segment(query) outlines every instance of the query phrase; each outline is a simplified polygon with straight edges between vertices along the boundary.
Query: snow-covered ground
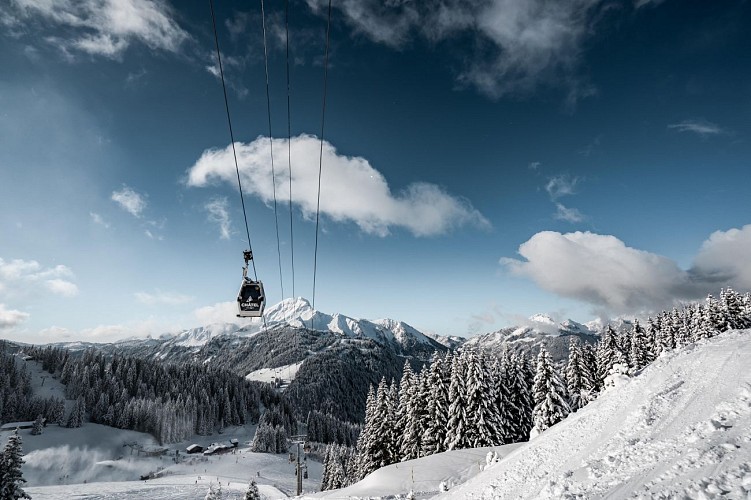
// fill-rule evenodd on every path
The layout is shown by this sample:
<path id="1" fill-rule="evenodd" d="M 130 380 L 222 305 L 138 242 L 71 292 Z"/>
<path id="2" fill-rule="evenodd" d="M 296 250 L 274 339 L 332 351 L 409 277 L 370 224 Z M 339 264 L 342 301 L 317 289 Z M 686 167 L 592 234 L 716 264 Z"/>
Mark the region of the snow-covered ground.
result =
<path id="1" fill-rule="evenodd" d="M 374 498 L 404 496 L 411 490 L 417 498 L 429 498 L 438 493 L 442 482 L 450 488 L 466 481 L 488 466 L 488 453 L 494 454 L 498 458 L 504 457 L 522 445 L 521 443 L 502 446 L 448 451 L 419 459 L 402 462 L 384 467 L 374 472 L 361 481 L 350 487 L 304 496 L 304 498 L 340 499 L 347 498 Z"/>
<path id="2" fill-rule="evenodd" d="M 295 378 L 298 371 L 303 362 L 300 362 L 275 368 L 263 368 L 249 373 L 245 378 L 249 380 L 271 383 L 278 379 L 282 380 L 283 383 L 288 383 Z"/>
<path id="3" fill-rule="evenodd" d="M 725 332 L 718 337 L 663 356 L 637 377 L 622 382 L 585 408 L 550 429 L 476 477 L 444 494 L 439 498 L 482 499 L 501 498 L 615 498 L 724 498 L 751 499 L 751 330 Z"/>

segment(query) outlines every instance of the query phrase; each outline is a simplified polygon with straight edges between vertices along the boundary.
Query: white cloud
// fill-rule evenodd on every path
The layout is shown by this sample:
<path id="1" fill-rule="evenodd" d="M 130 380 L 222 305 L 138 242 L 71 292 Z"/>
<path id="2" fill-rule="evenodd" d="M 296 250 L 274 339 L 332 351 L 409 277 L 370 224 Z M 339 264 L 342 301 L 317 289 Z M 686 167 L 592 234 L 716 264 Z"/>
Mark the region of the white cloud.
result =
<path id="1" fill-rule="evenodd" d="M 66 28 L 72 37 L 59 40 L 64 51 L 76 50 L 84 53 L 116 59 L 134 42 L 140 42 L 151 49 L 177 53 L 184 42 L 191 37 L 174 21 L 172 11 L 165 1 L 152 0 L 13 0 L 17 15 L 28 22 L 42 20 L 48 23 Z"/>
<path id="2" fill-rule="evenodd" d="M 494 97 L 510 94 L 526 94 L 542 85 L 563 86 L 567 88 L 568 100 L 572 102 L 593 92 L 577 73 L 585 41 L 592 35 L 601 10 L 607 8 L 607 3 L 602 0 L 502 0 L 475 1 L 457 0 L 392 1 L 368 0 L 344 0 L 335 4 L 344 14 L 347 21 L 355 30 L 376 42 L 399 48 L 410 43 L 413 32 L 434 43 L 469 36 L 475 43 L 462 45 L 475 48 L 473 53 L 465 53 L 462 60 L 466 65 L 460 80 L 473 85 L 483 92 Z M 306 0 L 315 11 L 325 14 L 326 0 Z"/>
<path id="3" fill-rule="evenodd" d="M 585 217 L 579 210 L 575 208 L 571 208 L 567 207 L 561 203 L 556 203 L 556 213 L 554 214 L 554 218 L 568 222 L 573 223 L 577 223 L 583 221 Z"/>
<path id="4" fill-rule="evenodd" d="M 72 297 L 77 295 L 79 291 L 77 285 L 69 281 L 60 279 L 52 279 L 45 282 L 48 289 L 53 293 L 66 297 Z"/>
<path id="5" fill-rule="evenodd" d="M 545 187 L 552 200 L 554 201 L 563 196 L 567 196 L 575 194 L 575 189 L 580 180 L 579 178 L 573 177 L 566 174 L 551 177 Z"/>
<path id="6" fill-rule="evenodd" d="M 586 218 L 578 209 L 569 207 L 558 201 L 562 197 L 576 195 L 576 188 L 581 179 L 577 177 L 572 177 L 566 174 L 550 177 L 545 187 L 550 199 L 556 205 L 556 211 L 553 215 L 554 219 L 562 220 L 571 223 L 577 223 L 582 221 Z"/>
<path id="7" fill-rule="evenodd" d="M 611 314 L 630 314 L 654 311 L 668 308 L 681 301 L 699 299 L 710 293 L 717 293 L 720 287 L 730 285 L 742 290 L 751 289 L 751 224 L 742 228 L 715 232 L 703 244 L 691 269 L 683 270 L 673 261 L 663 256 L 629 247 L 616 237 L 585 232 L 563 234 L 549 231 L 537 233 L 519 247 L 519 253 L 523 259 L 502 258 L 500 262 L 514 275 L 530 278 L 543 289 L 564 297 L 580 300 L 601 308 Z"/>
<path id="8" fill-rule="evenodd" d="M 110 224 L 102 218 L 102 216 L 96 213 L 92 212 L 90 212 L 90 216 L 92 220 L 94 223 L 102 226 L 107 229 L 110 228 Z"/>
<path id="9" fill-rule="evenodd" d="M 695 278 L 724 285 L 728 284 L 740 290 L 751 290 L 751 225 L 747 225 L 739 229 L 734 228 L 727 231 L 716 231 L 704 242 L 696 257 L 691 271 Z"/>
<path id="10" fill-rule="evenodd" d="M 53 293 L 67 297 L 75 296 L 78 292 L 77 286 L 68 279 L 75 277 L 68 266 L 60 265 L 49 268 L 44 268 L 37 261 L 17 259 L 6 261 L 0 258 L 0 293 L 9 296 L 18 296 L 38 292 L 40 286 L 44 286 Z"/>
<path id="11" fill-rule="evenodd" d="M 697 134 L 704 138 L 715 135 L 725 134 L 728 132 L 718 125 L 714 123 L 699 119 L 693 119 L 691 120 L 687 120 L 677 123 L 668 125 L 667 128 L 676 130 L 679 132 L 689 132 Z"/>
<path id="12" fill-rule="evenodd" d="M 208 220 L 219 225 L 220 235 L 221 239 L 230 239 L 230 219 L 228 211 L 228 199 L 223 197 L 210 200 L 204 207 L 208 213 Z"/>
<path id="13" fill-rule="evenodd" d="M 490 223 L 468 201 L 449 194 L 438 186 L 427 183 L 413 183 L 397 194 L 392 193 L 386 179 L 363 158 L 340 155 L 330 143 L 323 141 L 323 168 L 321 190 L 321 212 L 338 222 L 355 222 L 364 232 L 385 236 L 394 227 L 403 227 L 418 236 L 438 235 L 463 225 L 472 225 L 482 228 L 490 228 Z M 309 134 L 292 138 L 291 151 L 294 168 L 292 182 L 293 200 L 307 217 L 311 217 L 316 213 L 320 140 Z M 235 143 L 244 190 L 270 205 L 273 199 L 273 191 L 268 138 L 260 137 L 248 144 Z M 201 187 L 219 181 L 235 185 L 237 181 L 231 145 L 223 149 L 207 150 L 188 171 L 187 182 L 188 186 Z M 287 156 L 282 154 L 275 162 L 277 201 L 289 202 L 288 189 L 279 189 L 289 183 Z M 273 139 L 279 150 L 287 150 L 287 139 Z"/>
<path id="14" fill-rule="evenodd" d="M 0 303 L 0 330 L 13 328 L 26 320 L 31 316 L 29 314 L 21 311 L 6 308 L 5 304 Z"/>
<path id="15" fill-rule="evenodd" d="M 206 306 L 199 308 L 194 311 L 194 315 L 201 325 L 207 325 L 219 323 L 238 323 L 245 320 L 237 317 L 237 303 L 234 301 L 225 302 L 217 303 L 211 306 Z"/>
<path id="16" fill-rule="evenodd" d="M 160 305 L 168 305 L 172 306 L 185 304 L 193 301 L 194 297 L 173 292 L 164 292 L 156 289 L 154 293 L 138 292 L 134 294 L 135 298 L 140 302 L 144 304 L 153 306 Z"/>
<path id="17" fill-rule="evenodd" d="M 140 218 L 143 211 L 147 205 L 146 197 L 138 193 L 126 185 L 123 185 L 122 189 L 118 191 L 113 191 L 111 198 L 114 201 L 122 208 L 136 217 Z"/>

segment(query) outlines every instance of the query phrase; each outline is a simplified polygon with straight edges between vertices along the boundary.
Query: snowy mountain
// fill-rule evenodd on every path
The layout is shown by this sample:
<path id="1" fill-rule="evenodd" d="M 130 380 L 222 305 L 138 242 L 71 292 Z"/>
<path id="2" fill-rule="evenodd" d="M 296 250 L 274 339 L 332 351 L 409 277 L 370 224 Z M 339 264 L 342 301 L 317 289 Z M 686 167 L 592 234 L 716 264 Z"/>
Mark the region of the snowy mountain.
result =
<path id="1" fill-rule="evenodd" d="M 406 359 L 417 369 L 427 362 L 436 351 L 446 351 L 447 347 L 403 322 L 389 319 L 373 320 L 356 319 L 342 314 L 327 314 L 313 309 L 307 300 L 289 299 L 267 308 L 265 314 L 266 325 L 258 321 L 246 326 L 223 324 L 187 330 L 163 340 L 145 340 L 141 343 L 111 344 L 103 348 L 109 352 L 174 363 L 195 362 L 229 370 L 254 380 L 279 376 L 285 381 L 284 386 L 294 396 L 292 403 L 305 413 L 311 409 L 324 410 L 343 420 L 359 421 L 362 417 L 369 384 L 377 385 L 382 377 L 398 379 Z"/>
<path id="2" fill-rule="evenodd" d="M 582 343 L 594 344 L 599 338 L 600 329 L 591 328 L 570 319 L 557 323 L 549 316 L 544 314 L 535 314 L 523 325 L 506 328 L 493 332 L 477 336 L 467 340 L 463 345 L 467 347 L 500 352 L 507 346 L 512 349 L 519 350 L 535 355 L 543 341 L 547 346 L 548 350 L 553 358 L 558 361 L 568 359 L 568 345 L 572 336 L 578 337 Z"/>

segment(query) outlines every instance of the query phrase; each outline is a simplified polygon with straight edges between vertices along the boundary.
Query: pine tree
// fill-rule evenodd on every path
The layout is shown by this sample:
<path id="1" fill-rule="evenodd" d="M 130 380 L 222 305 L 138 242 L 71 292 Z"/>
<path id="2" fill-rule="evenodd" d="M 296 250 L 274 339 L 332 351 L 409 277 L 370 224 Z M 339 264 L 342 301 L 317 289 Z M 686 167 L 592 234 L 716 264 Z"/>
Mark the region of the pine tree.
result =
<path id="1" fill-rule="evenodd" d="M 448 363 L 444 357 L 436 352 L 428 369 L 427 382 L 430 392 L 428 399 L 426 426 L 422 436 L 422 455 L 425 456 L 445 451 L 446 425 L 448 415 L 449 401 L 448 395 L 450 376 L 446 368 Z"/>
<path id="2" fill-rule="evenodd" d="M 635 319 L 631 335 L 631 352 L 630 359 L 631 367 L 635 370 L 640 370 L 648 365 L 650 356 L 648 352 L 649 347 L 647 342 L 646 333 L 639 323 L 638 319 Z"/>
<path id="3" fill-rule="evenodd" d="M 567 363 L 565 372 L 566 376 L 567 390 L 569 395 L 571 411 L 575 411 L 587 404 L 587 393 L 589 389 L 584 371 L 584 362 L 580 345 L 575 336 L 571 336 L 569 348 L 569 358 Z"/>
<path id="4" fill-rule="evenodd" d="M 40 413 L 35 420 L 33 426 L 31 433 L 33 435 L 38 435 L 42 434 L 43 430 L 43 417 Z"/>
<path id="5" fill-rule="evenodd" d="M 358 452 L 357 463 L 357 475 L 360 480 L 378 468 L 375 462 L 373 448 L 374 448 L 375 430 L 377 423 L 375 420 L 376 404 L 376 396 L 373 388 L 371 384 L 368 394 L 366 403 L 365 422 L 363 429 L 359 437 L 357 445 Z"/>
<path id="6" fill-rule="evenodd" d="M 467 424 L 466 437 L 469 447 L 481 447 L 499 445 L 502 441 L 500 430 L 500 409 L 497 405 L 496 385 L 491 382 L 489 368 L 482 353 L 471 351 L 466 351 L 466 406 Z"/>
<path id="7" fill-rule="evenodd" d="M 66 426 L 69 428 L 73 428 L 82 427 L 85 416 L 85 404 L 83 396 L 79 396 L 76 400 L 74 406 L 71 410 Z"/>
<path id="8" fill-rule="evenodd" d="M 468 425 L 466 412 L 465 359 L 465 355 L 456 355 L 452 357 L 449 393 L 449 399 L 450 403 L 448 413 L 445 446 L 447 450 L 466 448 L 469 444 L 466 438 L 467 426 Z"/>
<path id="9" fill-rule="evenodd" d="M 257 485 L 255 481 L 252 479 L 247 489 L 243 500 L 261 500 L 261 496 Z"/>
<path id="10" fill-rule="evenodd" d="M 533 390 L 535 405 L 533 412 L 534 427 L 539 433 L 563 419 L 571 412 L 566 400 L 565 389 L 554 366 L 550 356 L 543 343 L 538 356 L 537 368 Z"/>
<path id="11" fill-rule="evenodd" d="M 508 417 L 507 421 L 512 424 L 506 432 L 508 442 L 519 442 L 528 440 L 530 432 L 533 426 L 532 415 L 534 404 L 531 391 L 530 378 L 528 373 L 531 369 L 524 353 L 510 355 L 510 362 L 506 368 L 509 386 Z"/>
<path id="12" fill-rule="evenodd" d="M 405 362 L 399 388 L 399 398 L 398 402 L 396 427 L 401 437 L 400 439 L 399 460 L 407 460 L 418 457 L 412 455 L 418 442 L 418 436 L 408 435 L 415 427 L 413 420 L 415 417 L 413 409 L 413 405 L 416 400 L 415 394 L 418 390 L 416 377 L 408 361 Z"/>
<path id="13" fill-rule="evenodd" d="M 22 441 L 17 428 L 9 438 L 0 459 L 0 498 L 4 500 L 30 499 L 31 498 L 22 488 L 22 484 L 26 482 L 22 475 L 22 466 L 24 462 L 22 456 Z"/>
<path id="14" fill-rule="evenodd" d="M 212 482 L 208 490 L 204 500 L 221 500 L 223 497 L 223 493 L 221 487 L 221 483 L 215 488 Z"/>

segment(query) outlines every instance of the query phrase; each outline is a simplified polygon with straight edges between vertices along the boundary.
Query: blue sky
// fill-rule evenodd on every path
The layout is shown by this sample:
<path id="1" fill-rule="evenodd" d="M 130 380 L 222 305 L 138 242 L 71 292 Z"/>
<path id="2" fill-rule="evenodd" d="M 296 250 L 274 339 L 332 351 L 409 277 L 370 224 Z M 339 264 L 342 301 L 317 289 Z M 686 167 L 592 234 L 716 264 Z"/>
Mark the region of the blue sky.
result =
<path id="1" fill-rule="evenodd" d="M 639 315 L 718 292 L 721 285 L 751 290 L 751 227 L 748 179 L 751 102 L 751 50 L 745 28 L 751 21 L 748 2 L 494 0 L 487 2 L 333 1 L 315 308 L 370 319 L 390 317 L 439 334 L 471 335 L 518 323 L 535 312 L 584 321 L 597 316 Z M 103 341 L 231 320 L 246 242 L 220 82 L 217 78 L 209 3 L 145 0 L 11 1 L 0 9 L 0 337 L 37 342 L 78 339 Z M 280 242 L 276 244 L 260 4 L 216 1 L 216 12 L 256 266 L 271 305 L 293 294 L 291 254 L 283 2 L 266 2 L 272 129 Z M 321 112 L 326 4 L 320 0 L 290 2 L 292 206 L 296 296 L 311 298 Z"/>

